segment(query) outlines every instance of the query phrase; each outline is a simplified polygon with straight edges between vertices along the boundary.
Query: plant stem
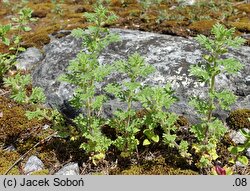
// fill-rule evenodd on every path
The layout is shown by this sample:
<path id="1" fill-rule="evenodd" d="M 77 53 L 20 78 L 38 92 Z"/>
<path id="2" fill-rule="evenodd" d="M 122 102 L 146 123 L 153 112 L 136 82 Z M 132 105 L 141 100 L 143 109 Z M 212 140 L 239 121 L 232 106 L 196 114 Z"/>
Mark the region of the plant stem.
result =
<path id="1" fill-rule="evenodd" d="M 217 70 L 216 72 L 217 65 L 216 60 L 218 60 L 218 54 L 215 54 L 213 58 L 213 66 L 212 64 L 213 71 L 211 77 L 210 85 L 209 90 L 209 94 L 212 96 L 209 96 L 209 105 L 207 117 L 207 123 L 211 122 L 212 118 L 212 114 L 214 109 L 214 95 L 213 97 L 215 90 L 215 78 L 217 74 L 218 76 Z M 209 129 L 208 124 L 206 124 L 205 133 L 205 138 L 204 143 L 207 144 L 208 140 L 208 134 Z"/>
<path id="2" fill-rule="evenodd" d="M 212 118 L 213 107 L 214 103 L 214 98 L 213 96 L 209 98 L 209 107 L 208 112 L 207 121 L 210 122 Z M 209 93 L 213 95 L 214 94 L 215 84 L 215 78 L 216 74 L 213 74 L 211 79 L 210 90 L 209 88 Z"/>

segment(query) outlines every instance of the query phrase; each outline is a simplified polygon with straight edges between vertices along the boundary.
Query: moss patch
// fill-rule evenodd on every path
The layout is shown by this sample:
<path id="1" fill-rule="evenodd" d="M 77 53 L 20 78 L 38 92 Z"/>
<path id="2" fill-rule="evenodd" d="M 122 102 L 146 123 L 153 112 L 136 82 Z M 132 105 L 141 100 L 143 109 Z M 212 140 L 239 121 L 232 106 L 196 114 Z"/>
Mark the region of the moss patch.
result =
<path id="1" fill-rule="evenodd" d="M 25 109 L 27 109 L 4 97 L 0 97 L 0 111 L 2 115 L 1 114 L 0 121 L 0 141 L 5 143 L 6 144 L 12 144 L 16 142 L 17 142 L 18 138 L 28 136 L 28 132 L 30 132 L 32 127 L 39 125 L 38 121 L 33 120 L 29 121 L 25 115 Z"/>
<path id="2" fill-rule="evenodd" d="M 250 13 L 250 3 L 246 4 L 241 4 L 236 7 L 238 10 L 243 11 L 246 13 Z"/>
<path id="3" fill-rule="evenodd" d="M 212 20 L 207 20 L 203 21 L 196 21 L 191 24 L 190 24 L 188 28 L 193 31 L 194 35 L 200 34 L 209 35 L 210 35 L 211 28 L 212 28 L 215 23 L 216 25 L 216 21 Z"/>
<path id="4" fill-rule="evenodd" d="M 129 169 L 120 170 L 119 168 L 112 172 L 110 173 L 112 174 L 131 175 L 198 175 L 198 173 L 192 170 L 188 169 L 175 168 L 165 163 L 165 159 L 161 157 L 148 161 L 145 160 L 141 165 L 133 165 L 128 168 Z"/>
<path id="5" fill-rule="evenodd" d="M 47 169 L 42 170 L 36 171 L 31 173 L 31 175 L 49 175 L 49 170 Z"/>
<path id="6" fill-rule="evenodd" d="M 0 150 L 0 175 L 6 174 L 5 173 L 14 163 L 20 156 L 16 151 L 7 152 L 7 151 Z M 20 174 L 19 170 L 17 166 L 16 166 L 7 174 L 10 175 L 20 175 Z"/>
<path id="7" fill-rule="evenodd" d="M 28 47 L 34 47 L 42 48 L 43 46 L 44 45 L 50 42 L 49 34 L 51 34 L 56 31 L 60 29 L 60 25 L 58 24 L 54 24 L 56 25 L 51 25 L 47 27 L 41 27 L 37 28 L 35 32 L 27 33 L 26 32 L 23 36 L 23 46 Z"/>
<path id="8" fill-rule="evenodd" d="M 233 22 L 229 24 L 231 25 L 229 26 L 234 27 L 240 31 L 243 32 L 249 33 L 250 31 L 250 22 L 244 21 L 240 21 L 242 22 Z"/>
<path id="9" fill-rule="evenodd" d="M 227 123 L 230 128 L 237 130 L 243 128 L 248 128 L 250 131 L 250 122 L 248 118 L 250 118 L 250 109 L 237 109 L 239 110 L 232 111 L 227 119 Z"/>
<path id="10" fill-rule="evenodd" d="M 25 152 L 35 145 L 35 144 L 49 135 L 54 131 L 50 129 L 44 130 L 42 129 L 44 124 L 50 123 L 46 121 L 30 120 L 25 116 L 25 111 L 34 109 L 29 106 L 24 105 L 20 105 L 9 99 L 4 97 L 0 97 L 0 110 L 1 114 L 0 121 L 0 143 L 4 145 L 14 145 L 17 149 L 18 152 L 23 154 Z"/>

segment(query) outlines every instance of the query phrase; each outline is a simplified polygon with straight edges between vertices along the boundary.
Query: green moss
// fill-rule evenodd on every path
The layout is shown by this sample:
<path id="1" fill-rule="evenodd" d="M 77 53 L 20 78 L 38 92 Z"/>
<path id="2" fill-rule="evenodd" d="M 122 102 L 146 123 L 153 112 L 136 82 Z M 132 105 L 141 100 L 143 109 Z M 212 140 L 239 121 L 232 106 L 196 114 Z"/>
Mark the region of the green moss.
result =
<path id="1" fill-rule="evenodd" d="M 123 175 L 142 175 L 143 173 L 143 168 L 140 166 L 135 165 L 131 166 L 128 170 L 124 170 L 120 173 Z"/>
<path id="2" fill-rule="evenodd" d="M 84 17 L 82 13 L 69 13 L 71 14 L 64 15 L 65 20 L 67 17 L 68 19 L 73 18 L 79 18 L 80 20 L 80 21 L 84 22 L 85 21 Z"/>
<path id="3" fill-rule="evenodd" d="M 26 116 L 25 115 L 25 110 L 28 108 L 25 108 L 4 97 L 0 97 L 0 111 L 2 112 L 2 116 L 0 119 L 0 142 L 4 142 L 6 144 L 10 143 L 12 144 L 16 142 L 17 142 L 18 138 L 20 138 L 24 139 L 24 137 L 30 137 L 29 133 L 31 129 L 39 124 L 37 121 L 33 120 L 28 120 Z"/>
<path id="4" fill-rule="evenodd" d="M 230 128 L 233 129 L 237 130 L 242 128 L 246 128 L 250 129 L 250 121 L 247 119 L 250 118 L 250 109 L 237 109 L 239 110 L 232 111 L 227 119 L 227 123 Z"/>
<path id="5" fill-rule="evenodd" d="M 216 24 L 216 21 L 212 20 L 206 20 L 202 21 L 196 21 L 191 24 L 190 24 L 188 28 L 193 31 L 195 35 L 198 34 L 200 34 L 209 35 L 212 27 L 213 27 L 214 24 Z"/>
<path id="6" fill-rule="evenodd" d="M 14 163 L 20 156 L 16 151 L 7 152 L 2 150 L 0 150 L 0 175 L 4 175 L 5 173 Z M 10 175 L 19 175 L 20 173 L 17 166 L 16 166 L 7 174 Z"/>
<path id="7" fill-rule="evenodd" d="M 31 1 L 28 3 L 28 7 L 31 8 L 35 12 L 39 11 L 37 12 L 42 12 L 47 15 L 49 13 L 50 13 L 53 8 L 53 5 L 50 3 L 48 3 L 44 2 L 46 3 L 41 3 L 41 2 L 37 4 Z"/>
<path id="8" fill-rule="evenodd" d="M 26 110 L 32 110 L 32 107 L 24 105 L 20 105 L 9 99 L 4 97 L 0 97 L 0 110 L 2 114 L 0 118 L 0 143 L 4 145 L 8 145 L 13 144 L 17 149 L 18 153 L 24 153 L 32 147 L 38 142 L 54 132 L 50 129 L 44 130 L 43 131 L 41 127 L 45 124 L 49 124 L 49 122 L 45 120 L 43 121 L 39 121 L 34 119 L 29 121 L 25 114 Z"/>
<path id="9" fill-rule="evenodd" d="M 43 169 L 45 170 L 39 170 L 31 173 L 31 175 L 49 175 L 49 170 L 47 169 Z"/>
<path id="10" fill-rule="evenodd" d="M 119 171 L 118 174 L 127 175 L 198 175 L 198 173 L 192 170 L 188 169 L 184 169 L 172 167 L 165 163 L 165 159 L 163 158 L 158 158 L 151 161 L 144 161 L 142 165 L 132 165 L 127 169 Z"/>
<path id="11" fill-rule="evenodd" d="M 46 25 L 49 23 L 45 23 L 45 26 L 48 26 L 46 27 L 40 27 L 35 30 L 35 32 L 33 32 L 27 33 L 23 35 L 24 46 L 27 47 L 32 47 L 34 46 L 40 48 L 44 46 L 44 45 L 49 43 L 50 41 L 49 34 L 51 34 L 56 31 L 60 30 L 60 25 L 58 24 L 50 25 Z"/>
<path id="12" fill-rule="evenodd" d="M 184 21 L 176 21 L 170 20 L 168 21 L 169 20 L 165 21 L 162 23 L 162 26 L 167 27 L 178 27 L 184 25 L 185 25 L 188 23 Z"/>
<path id="13" fill-rule="evenodd" d="M 236 22 L 231 22 L 230 25 L 232 27 L 234 27 L 240 31 L 243 32 L 249 33 L 250 31 L 250 20 L 246 21 L 242 20 L 244 21 Z"/>

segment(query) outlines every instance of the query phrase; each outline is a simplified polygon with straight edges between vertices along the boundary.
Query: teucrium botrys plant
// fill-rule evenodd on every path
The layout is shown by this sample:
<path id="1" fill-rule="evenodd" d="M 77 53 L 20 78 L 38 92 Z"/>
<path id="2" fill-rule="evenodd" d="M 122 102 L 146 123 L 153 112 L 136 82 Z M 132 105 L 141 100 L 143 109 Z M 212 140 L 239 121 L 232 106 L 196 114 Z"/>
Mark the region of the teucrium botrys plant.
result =
<path id="1" fill-rule="evenodd" d="M 46 98 L 44 94 L 43 89 L 39 87 L 33 87 L 31 90 L 31 78 L 30 74 L 22 75 L 19 73 L 15 74 L 17 75 L 8 78 L 4 78 L 4 86 L 8 87 L 11 89 L 11 93 L 10 98 L 11 98 L 18 103 L 23 104 L 27 104 L 32 105 L 34 106 L 32 110 L 32 111 L 27 110 L 25 114 L 26 116 L 29 120 L 35 118 L 39 119 L 40 120 L 46 118 L 46 119 L 51 121 L 53 117 L 58 116 L 59 116 L 59 113 L 55 110 L 50 110 L 41 106 L 44 104 Z M 58 122 L 54 121 L 54 125 Z"/>
<path id="2" fill-rule="evenodd" d="M 193 145 L 193 147 L 201 156 L 200 162 L 197 165 L 202 168 L 203 167 L 209 167 L 212 161 L 218 158 L 216 151 L 216 144 L 226 131 L 224 124 L 218 119 L 214 118 L 212 114 L 215 109 L 219 107 L 222 109 L 229 109 L 229 106 L 236 101 L 236 97 L 233 93 L 226 89 L 222 90 L 216 90 L 216 78 L 220 73 L 229 74 L 234 74 L 244 67 L 239 61 L 234 58 L 223 58 L 223 55 L 226 54 L 231 47 L 236 48 L 244 43 L 244 39 L 237 37 L 233 37 L 235 30 L 234 28 L 230 29 L 226 29 L 223 25 L 217 24 L 213 26 L 211 31 L 213 38 L 209 38 L 203 35 L 198 35 L 196 38 L 200 45 L 205 48 L 209 53 L 203 56 L 205 62 L 190 66 L 190 75 L 198 78 L 201 82 L 205 83 L 208 87 L 207 97 L 203 99 L 198 97 L 191 99 L 190 104 L 195 108 L 197 112 L 203 116 L 201 120 L 202 122 L 199 124 L 192 126 L 191 130 L 195 135 L 199 143 Z"/>
<path id="3" fill-rule="evenodd" d="M 168 110 L 173 103 L 174 105 L 176 98 L 171 95 L 175 92 L 171 88 L 170 84 L 166 84 L 164 87 L 158 86 L 160 87 L 147 87 L 141 91 L 139 98 L 143 106 L 147 110 L 147 114 L 143 117 L 143 123 L 147 128 L 143 131 L 147 138 L 143 141 L 143 145 L 148 145 L 152 142 L 159 142 L 159 136 L 155 132 L 156 128 L 160 125 L 160 128 L 163 129 L 163 141 L 166 145 L 170 147 L 174 147 L 179 150 L 179 153 L 184 157 L 188 157 L 191 155 L 187 153 L 188 147 L 188 142 L 183 140 L 182 140 L 179 145 L 176 141 L 177 136 L 175 133 L 177 128 L 175 124 L 178 117 L 176 114 L 168 112 Z"/>
<path id="4" fill-rule="evenodd" d="M 4 74 L 10 69 L 13 64 L 15 57 L 15 55 L 12 55 L 8 53 L 0 53 L 0 82 L 2 82 Z M 0 23 L 0 39 L 4 45 L 9 46 L 10 44 L 10 40 L 7 35 L 10 31 L 12 27 L 13 26 L 9 24 L 7 25 L 1 25 Z"/>
<path id="5" fill-rule="evenodd" d="M 32 88 L 32 92 L 28 96 L 27 87 L 31 85 L 31 78 L 30 74 L 24 75 L 22 75 L 19 73 L 15 75 L 15 76 L 7 78 L 4 78 L 4 85 L 11 88 L 11 94 L 10 98 L 11 98 L 17 102 L 20 103 L 43 103 L 45 100 L 45 96 L 43 93 L 43 92 L 42 88 L 38 87 L 36 87 Z"/>
<path id="6" fill-rule="evenodd" d="M 25 50 L 26 49 L 21 46 L 21 39 L 22 41 L 21 34 L 23 32 L 27 32 L 31 30 L 31 28 L 27 25 L 31 22 L 35 21 L 37 19 L 32 18 L 31 14 L 33 13 L 32 9 L 28 8 L 24 8 L 19 11 L 19 17 L 12 18 L 13 24 L 4 25 L 0 25 L 0 38 L 3 43 L 7 46 L 8 46 L 8 49 L 15 52 L 14 54 L 10 53 L 0 53 L 0 81 L 1 83 L 4 74 L 14 65 L 15 65 L 16 56 L 21 52 Z M 8 34 L 12 29 L 15 33 L 13 34 L 15 34 L 13 38 L 8 38 Z"/>
<path id="7" fill-rule="evenodd" d="M 87 140 L 81 146 L 91 157 L 92 161 L 94 162 L 105 157 L 105 153 L 111 144 L 111 140 L 109 139 L 101 133 L 101 126 L 103 122 L 100 115 L 101 113 L 103 104 L 106 99 L 105 95 L 96 95 L 96 83 L 102 82 L 107 75 L 111 72 L 112 67 L 107 65 L 100 65 L 98 58 L 101 51 L 111 43 L 119 40 L 118 36 L 110 33 L 109 29 L 103 28 L 103 25 L 112 22 L 116 20 L 116 16 L 108 11 L 105 7 L 99 4 L 99 5 L 95 7 L 94 13 L 85 13 L 84 15 L 89 22 L 93 23 L 93 25 L 89 26 L 87 30 L 77 29 L 73 30 L 72 34 L 74 37 L 82 39 L 83 46 L 85 50 L 78 53 L 77 57 L 69 63 L 66 74 L 60 77 L 60 79 L 76 86 L 72 100 L 71 98 L 71 103 L 75 108 L 84 109 L 84 116 L 82 113 L 74 119 L 75 122 L 81 131 L 83 137 Z"/>
<path id="8" fill-rule="evenodd" d="M 128 76 L 128 80 L 124 81 L 120 84 L 108 84 L 105 90 L 112 94 L 122 102 L 126 103 L 126 110 L 119 109 L 114 113 L 115 117 L 110 123 L 111 127 L 115 128 L 119 137 L 114 141 L 114 145 L 121 151 L 122 151 L 121 155 L 125 157 L 130 155 L 134 153 L 137 149 L 137 145 L 139 144 L 139 140 L 137 140 L 136 135 L 140 130 L 141 125 L 142 127 L 141 119 L 136 118 L 136 111 L 133 107 L 133 103 L 140 100 L 138 100 L 140 92 L 143 88 L 141 81 L 140 83 L 141 78 L 145 78 L 155 70 L 153 66 L 146 64 L 143 58 L 139 54 L 135 53 L 129 57 L 128 61 L 119 61 L 115 63 L 116 67 L 116 71 L 124 75 L 124 74 Z"/>
<path id="9" fill-rule="evenodd" d="M 21 42 L 22 38 L 21 36 L 21 32 L 27 32 L 31 30 L 31 28 L 27 25 L 31 22 L 34 22 L 38 19 L 32 18 L 32 14 L 33 10 L 29 8 L 24 8 L 19 11 L 19 17 L 16 17 L 12 18 L 12 21 L 14 21 L 14 26 L 13 26 L 17 31 L 16 35 L 14 37 L 14 45 L 16 46 L 11 47 L 10 50 L 14 50 L 17 52 L 15 53 L 16 55 L 20 52 L 25 51 L 25 48 L 21 47 Z"/>

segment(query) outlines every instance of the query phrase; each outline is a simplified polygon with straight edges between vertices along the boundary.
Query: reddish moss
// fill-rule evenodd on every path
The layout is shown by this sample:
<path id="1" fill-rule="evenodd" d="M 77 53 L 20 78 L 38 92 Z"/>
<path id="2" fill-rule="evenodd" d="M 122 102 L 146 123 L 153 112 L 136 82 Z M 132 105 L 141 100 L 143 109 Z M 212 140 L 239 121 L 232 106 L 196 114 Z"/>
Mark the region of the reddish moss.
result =
<path id="1" fill-rule="evenodd" d="M 42 18 L 46 17 L 47 13 L 48 12 L 42 11 L 33 11 L 32 13 L 32 17 L 35 17 Z"/>
<path id="2" fill-rule="evenodd" d="M 111 4 L 109 4 L 113 7 L 122 7 L 123 5 L 121 1 L 119 0 L 111 0 Z"/>
<path id="3" fill-rule="evenodd" d="M 250 3 L 246 4 L 241 4 L 236 7 L 239 11 L 243 11 L 247 13 L 250 13 Z"/>
<path id="4" fill-rule="evenodd" d="M 6 15 L 7 14 L 7 10 L 0 10 L 0 16 L 2 17 Z"/>

